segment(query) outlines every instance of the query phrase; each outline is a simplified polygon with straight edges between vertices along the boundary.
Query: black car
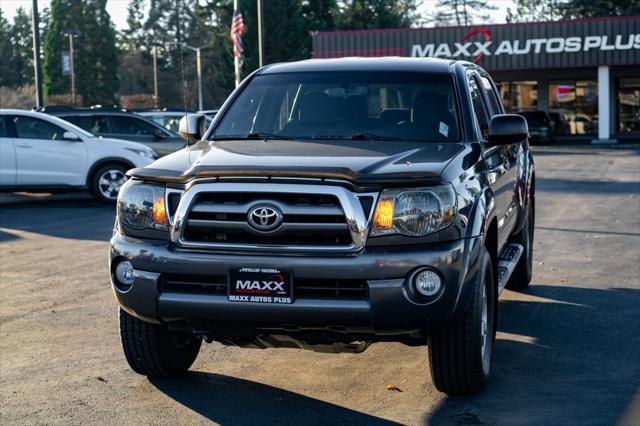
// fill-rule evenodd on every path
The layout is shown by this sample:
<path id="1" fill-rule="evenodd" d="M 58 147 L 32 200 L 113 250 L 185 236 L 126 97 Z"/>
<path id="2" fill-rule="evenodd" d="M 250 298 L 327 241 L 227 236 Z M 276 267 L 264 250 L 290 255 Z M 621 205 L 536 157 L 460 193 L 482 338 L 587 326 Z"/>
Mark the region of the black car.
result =
<path id="1" fill-rule="evenodd" d="M 487 72 L 475 64 L 450 60 L 407 58 L 321 59 L 272 65 L 257 70 L 234 91 L 207 130 L 203 115 L 189 115 L 180 122 L 180 131 L 192 146 L 129 173 L 132 179 L 120 190 L 116 224 L 110 248 L 111 283 L 120 308 L 120 333 L 125 356 L 133 371 L 152 377 L 184 373 L 195 360 L 203 340 L 250 348 L 288 347 L 328 352 L 363 352 L 371 343 L 392 341 L 412 345 L 427 345 L 432 378 L 437 388 L 449 394 L 474 394 L 483 389 L 489 377 L 501 290 L 527 288 L 532 275 L 535 198 L 534 162 L 527 141 L 528 128 L 523 116 L 506 114 L 495 86 Z"/>
<path id="2" fill-rule="evenodd" d="M 107 138 L 115 138 L 138 142 L 142 143 L 150 147 L 161 157 L 184 147 L 185 143 L 178 135 L 166 129 L 162 126 L 152 121 L 135 114 L 120 110 L 97 108 L 44 108 L 42 111 L 59 117 L 95 135 Z"/>

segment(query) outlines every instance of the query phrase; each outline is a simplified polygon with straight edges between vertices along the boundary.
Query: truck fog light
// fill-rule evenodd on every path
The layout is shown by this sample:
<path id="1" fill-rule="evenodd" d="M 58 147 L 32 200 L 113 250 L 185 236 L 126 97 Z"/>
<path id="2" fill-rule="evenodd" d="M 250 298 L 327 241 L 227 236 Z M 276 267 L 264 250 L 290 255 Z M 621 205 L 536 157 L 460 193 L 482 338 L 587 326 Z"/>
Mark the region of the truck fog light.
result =
<path id="1" fill-rule="evenodd" d="M 115 277 L 118 282 L 123 290 L 130 287 L 133 283 L 134 279 L 134 270 L 133 266 L 131 262 L 127 260 L 123 260 L 116 265 L 115 272 Z"/>
<path id="2" fill-rule="evenodd" d="M 431 270 L 423 270 L 414 276 L 414 286 L 417 292 L 422 295 L 429 297 L 433 296 L 439 292 L 442 286 L 442 282 L 439 275 L 435 272 Z"/>

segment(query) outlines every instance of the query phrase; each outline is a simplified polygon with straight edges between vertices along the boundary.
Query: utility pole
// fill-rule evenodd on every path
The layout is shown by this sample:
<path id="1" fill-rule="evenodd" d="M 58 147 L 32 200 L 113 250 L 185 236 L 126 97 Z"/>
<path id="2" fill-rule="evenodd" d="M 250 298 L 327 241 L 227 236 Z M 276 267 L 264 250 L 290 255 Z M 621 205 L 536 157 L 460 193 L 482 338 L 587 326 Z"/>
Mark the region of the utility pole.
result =
<path id="1" fill-rule="evenodd" d="M 75 80 L 74 57 L 74 46 L 73 39 L 81 34 L 80 30 L 68 29 L 63 29 L 61 32 L 69 37 L 70 59 L 71 88 L 72 92 L 72 102 L 73 106 L 76 106 L 76 91 Z"/>
<path id="2" fill-rule="evenodd" d="M 39 18 L 37 3 L 37 0 L 32 0 L 32 28 L 33 48 L 33 52 L 36 93 L 36 107 L 40 107 L 44 106 L 42 86 L 42 70 L 40 52 Z"/>
<path id="3" fill-rule="evenodd" d="M 151 51 L 153 60 L 153 74 L 154 96 L 154 103 L 155 109 L 159 107 L 158 89 L 157 70 L 157 46 L 153 46 Z"/>
<path id="4" fill-rule="evenodd" d="M 263 5 L 263 0 L 257 0 L 258 29 L 258 36 L 259 58 L 259 67 L 262 67 L 264 64 L 264 59 L 265 55 L 264 48 L 264 25 L 263 12 L 264 12 L 263 8 L 264 4 Z"/>
<path id="5" fill-rule="evenodd" d="M 184 43 L 183 47 L 196 52 L 197 79 L 198 81 L 198 100 L 199 110 L 202 112 L 203 108 L 202 80 L 201 57 L 201 47 L 194 47 Z"/>

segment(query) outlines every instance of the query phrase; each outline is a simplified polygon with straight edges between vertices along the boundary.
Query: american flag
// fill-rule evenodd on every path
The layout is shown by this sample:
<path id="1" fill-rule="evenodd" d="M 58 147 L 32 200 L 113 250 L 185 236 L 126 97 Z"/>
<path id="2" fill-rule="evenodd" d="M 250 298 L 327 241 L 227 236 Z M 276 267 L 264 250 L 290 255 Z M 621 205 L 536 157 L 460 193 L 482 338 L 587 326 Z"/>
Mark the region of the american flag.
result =
<path id="1" fill-rule="evenodd" d="M 242 43 L 242 39 L 241 35 L 245 28 L 241 12 L 237 8 L 233 15 L 230 38 L 233 42 L 234 48 L 234 57 L 242 57 L 243 49 Z"/>

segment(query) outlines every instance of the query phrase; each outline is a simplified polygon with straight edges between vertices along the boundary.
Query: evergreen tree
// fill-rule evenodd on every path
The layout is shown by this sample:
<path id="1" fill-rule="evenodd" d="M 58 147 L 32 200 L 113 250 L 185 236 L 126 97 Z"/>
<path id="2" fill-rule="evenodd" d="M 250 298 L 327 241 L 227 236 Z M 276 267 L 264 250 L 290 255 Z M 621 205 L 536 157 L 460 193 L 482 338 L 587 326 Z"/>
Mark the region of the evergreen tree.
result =
<path id="1" fill-rule="evenodd" d="M 14 78 L 14 73 L 10 58 L 13 58 L 14 52 L 11 41 L 11 28 L 9 23 L 3 15 L 2 9 L 0 9 L 0 58 L 4 58 L 0 62 L 0 87 L 5 86 L 14 86 L 15 83 Z"/>
<path id="2" fill-rule="evenodd" d="M 559 5 L 560 12 L 563 18 L 568 19 L 574 18 L 591 17 L 618 16 L 631 15 L 636 15 L 640 14 L 640 1 L 636 0 L 570 0 Z"/>
<path id="3" fill-rule="evenodd" d="M 507 8 L 507 22 L 531 22 L 548 21 L 560 18 L 559 1 L 557 0 L 517 0 L 515 9 Z"/>
<path id="4" fill-rule="evenodd" d="M 11 30 L 10 38 L 14 51 L 14 53 L 10 61 L 12 70 L 15 76 L 15 80 L 14 85 L 19 86 L 26 84 L 33 83 L 34 79 L 33 62 L 33 41 L 31 27 L 31 18 L 22 7 L 18 7 Z"/>
<path id="5" fill-rule="evenodd" d="M 43 70 L 44 89 L 47 96 L 55 94 L 68 94 L 70 90 L 70 77 L 62 76 L 62 51 L 68 49 L 68 37 L 62 32 L 66 29 L 78 30 L 82 33 L 74 39 L 74 61 L 76 76 L 76 89 L 78 94 L 82 96 L 83 102 L 88 105 L 96 103 L 112 104 L 117 86 L 117 52 L 115 44 L 115 32 L 106 8 L 106 0 L 52 0 L 50 23 L 47 30 L 44 47 L 45 55 Z"/>
<path id="6" fill-rule="evenodd" d="M 489 2 L 482 0 L 438 0 L 435 13 L 427 20 L 435 23 L 437 26 L 450 25 L 466 26 L 479 22 L 485 22 L 490 20 L 490 12 L 496 10 L 497 6 L 489 4 Z"/>
<path id="7" fill-rule="evenodd" d="M 339 4 L 334 13 L 337 29 L 357 29 L 380 28 L 400 28 L 410 26 L 414 21 L 416 17 L 415 12 L 418 4 L 418 0 L 399 0 L 395 1 L 381 0 L 343 0 Z"/>
<path id="8" fill-rule="evenodd" d="M 145 0 L 130 0 L 127 9 L 128 13 L 126 21 L 128 26 L 120 32 L 120 45 L 123 50 L 130 51 L 140 50 L 145 44 L 145 36 L 143 31 L 144 15 Z"/>

